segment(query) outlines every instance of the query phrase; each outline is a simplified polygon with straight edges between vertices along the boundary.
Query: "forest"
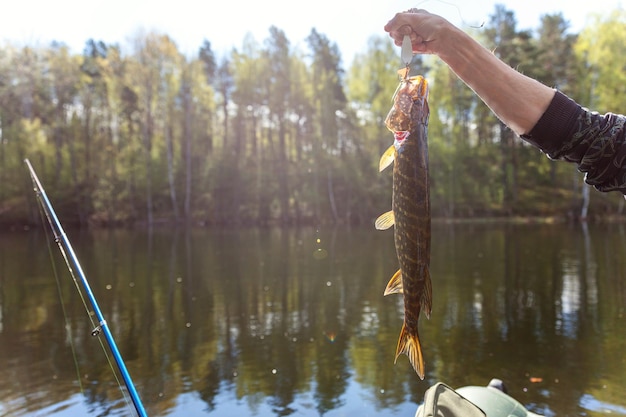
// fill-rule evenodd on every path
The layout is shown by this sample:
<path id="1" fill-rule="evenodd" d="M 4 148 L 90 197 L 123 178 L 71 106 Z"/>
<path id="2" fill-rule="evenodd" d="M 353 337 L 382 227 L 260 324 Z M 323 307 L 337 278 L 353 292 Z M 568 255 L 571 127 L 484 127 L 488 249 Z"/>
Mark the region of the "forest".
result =
<path id="1" fill-rule="evenodd" d="M 199 225 L 301 225 L 370 223 L 391 205 L 391 174 L 377 171 L 378 158 L 394 139 L 384 124 L 398 80 L 399 50 L 384 33 L 374 35 L 346 67 L 335 42 L 312 28 L 303 51 L 293 47 L 280 28 L 270 26 L 267 38 L 260 42 L 249 35 L 229 53 L 218 57 L 206 39 L 193 56 L 185 56 L 167 34 L 150 32 L 136 35 L 126 48 L 89 38 L 82 54 L 72 54 L 62 42 L 43 47 L 0 45 L 0 224 L 6 227 L 41 221 L 24 159 L 30 159 L 62 221 L 81 226 L 112 226 L 187 223 Z M 439 218 L 544 217 L 563 219 L 621 217 L 625 200 L 617 193 L 602 194 L 588 187 L 574 165 L 551 160 L 516 136 L 437 58 L 423 56 L 418 64 L 430 83 L 429 147 L 432 215 Z M 467 28 L 481 43 L 514 68 L 568 94 L 584 106 L 602 113 L 626 108 L 626 12 L 620 9 L 592 17 L 583 31 L 571 34 L 566 17 L 562 13 L 543 15 L 536 29 L 518 29 L 514 12 L 499 4 L 481 28 Z"/>

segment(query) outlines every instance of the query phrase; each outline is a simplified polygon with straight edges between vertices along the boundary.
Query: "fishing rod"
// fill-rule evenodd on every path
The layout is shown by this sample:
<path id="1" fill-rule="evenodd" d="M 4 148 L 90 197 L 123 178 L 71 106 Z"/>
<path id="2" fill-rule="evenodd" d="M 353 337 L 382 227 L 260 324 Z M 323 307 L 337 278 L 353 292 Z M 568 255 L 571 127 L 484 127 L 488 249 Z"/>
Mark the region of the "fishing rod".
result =
<path id="1" fill-rule="evenodd" d="M 29 160 L 24 159 L 30 173 L 36 195 L 43 209 L 61 251 L 65 257 L 64 247 L 67 252 L 81 283 L 84 290 L 87 295 L 99 324 L 92 332 L 92 336 L 97 336 L 101 331 L 104 335 L 108 346 L 113 356 L 119 371 L 125 383 L 127 389 L 137 413 L 141 417 L 148 417 L 146 412 L 115 342 L 94 295 L 67 236 L 58 219 L 50 201 Z M 71 273 L 72 269 L 66 256 L 65 258 Z"/>

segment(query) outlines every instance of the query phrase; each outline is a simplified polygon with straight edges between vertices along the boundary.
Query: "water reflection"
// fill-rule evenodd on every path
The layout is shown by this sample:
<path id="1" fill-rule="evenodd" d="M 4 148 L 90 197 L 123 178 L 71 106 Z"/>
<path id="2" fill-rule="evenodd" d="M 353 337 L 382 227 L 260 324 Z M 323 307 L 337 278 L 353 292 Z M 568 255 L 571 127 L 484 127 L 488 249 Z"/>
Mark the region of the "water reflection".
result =
<path id="1" fill-rule="evenodd" d="M 404 356 L 393 366 L 395 348 L 402 321 L 401 297 L 382 297 L 384 286 L 397 267 L 391 234 L 365 229 L 344 230 L 287 229 L 156 231 L 152 234 L 124 231 L 73 232 L 68 233 L 150 416 L 251 414 L 260 415 L 412 415 L 426 388 L 440 379 L 453 386 L 485 384 L 494 376 L 507 381 L 512 395 L 535 411 L 549 415 L 600 415 L 603 411 L 587 405 L 601 403 L 617 413 L 623 408 L 626 336 L 624 330 L 626 261 L 622 253 L 626 240 L 623 226 L 503 225 L 436 225 L 433 229 L 432 269 L 434 300 L 432 318 L 419 323 L 427 370 L 427 381 L 418 380 Z M 5 376 L 0 382 L 0 415 L 128 415 L 128 409 L 91 329 L 77 292 L 67 276 L 61 276 L 61 292 L 71 332 L 66 331 L 61 306 L 42 232 L 0 236 L 0 363 Z M 75 345 L 80 378 L 76 374 L 68 334 Z"/>

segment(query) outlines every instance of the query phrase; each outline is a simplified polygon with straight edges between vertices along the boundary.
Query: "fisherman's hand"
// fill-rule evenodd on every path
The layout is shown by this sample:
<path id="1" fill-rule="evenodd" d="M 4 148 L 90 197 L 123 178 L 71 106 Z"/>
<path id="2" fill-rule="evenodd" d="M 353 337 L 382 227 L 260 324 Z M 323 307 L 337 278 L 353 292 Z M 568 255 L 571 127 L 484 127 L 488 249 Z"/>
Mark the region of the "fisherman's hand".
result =
<path id="1" fill-rule="evenodd" d="M 413 52 L 417 53 L 434 54 L 438 54 L 437 47 L 442 43 L 438 41 L 447 27 L 454 27 L 447 20 L 437 15 L 430 13 L 425 10 L 411 9 L 409 11 L 398 13 L 385 25 L 384 30 L 388 32 L 393 39 L 395 44 L 401 46 L 404 35 L 409 35 L 411 39 Z"/>

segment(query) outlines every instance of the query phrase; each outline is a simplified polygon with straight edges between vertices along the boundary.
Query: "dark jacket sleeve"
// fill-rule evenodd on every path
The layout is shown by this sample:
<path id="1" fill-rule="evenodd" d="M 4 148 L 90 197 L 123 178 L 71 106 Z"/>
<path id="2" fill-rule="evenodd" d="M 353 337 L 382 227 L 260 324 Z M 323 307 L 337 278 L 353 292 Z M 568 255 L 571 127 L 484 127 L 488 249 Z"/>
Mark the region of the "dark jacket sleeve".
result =
<path id="1" fill-rule="evenodd" d="M 587 110 L 563 94 L 557 91 L 549 107 L 531 131 L 521 137 L 539 148 L 551 158 L 577 163 L 580 171 L 585 173 L 585 181 L 601 191 L 619 191 L 626 194 L 626 116 L 609 113 L 603 115 Z"/>

